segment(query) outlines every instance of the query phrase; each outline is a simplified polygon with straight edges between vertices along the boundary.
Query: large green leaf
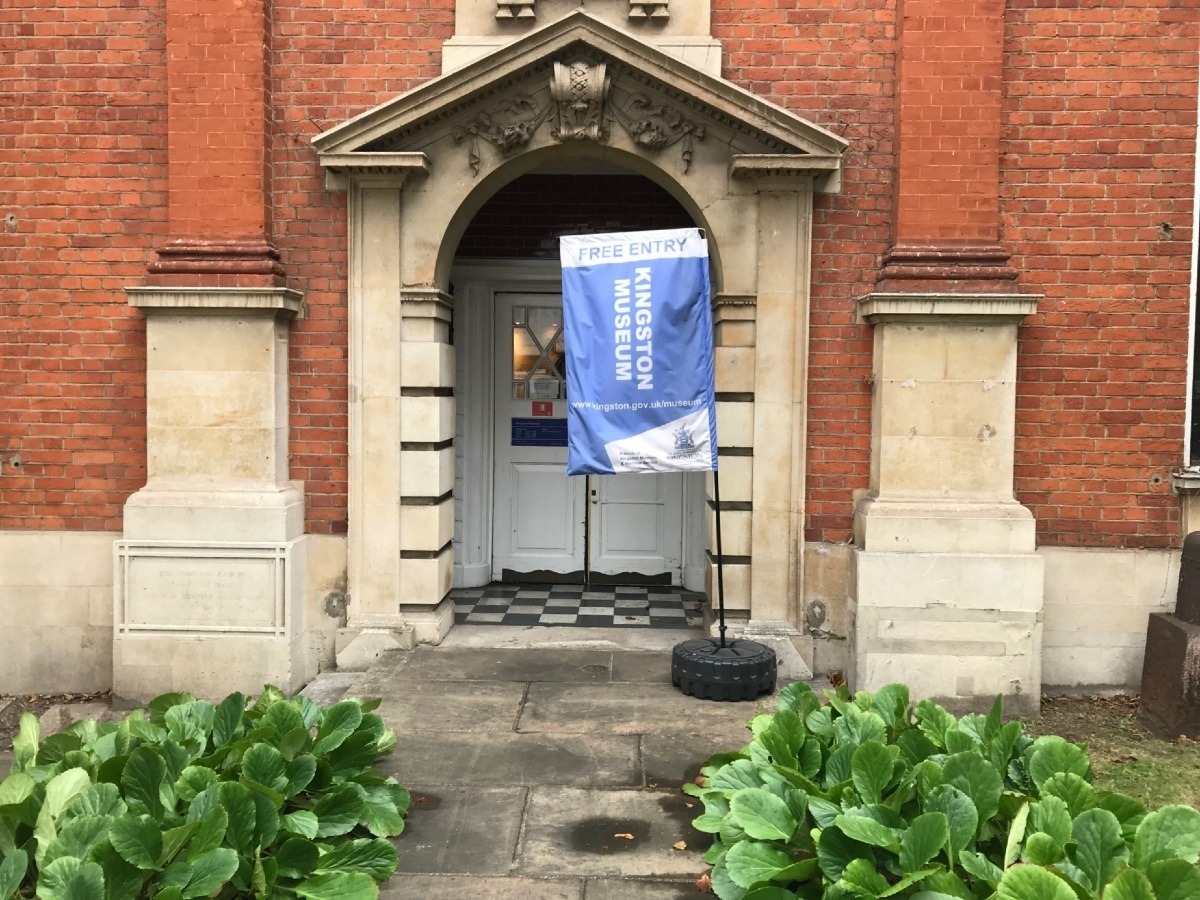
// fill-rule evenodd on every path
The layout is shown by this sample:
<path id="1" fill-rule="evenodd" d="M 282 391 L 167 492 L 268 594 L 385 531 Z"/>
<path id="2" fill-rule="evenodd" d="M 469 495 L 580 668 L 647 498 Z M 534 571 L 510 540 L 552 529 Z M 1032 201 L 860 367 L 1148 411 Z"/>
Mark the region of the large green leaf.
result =
<path id="1" fill-rule="evenodd" d="M 1127 842 L 1132 843 L 1138 827 L 1148 812 L 1142 804 L 1130 797 L 1116 793 L 1105 792 L 1099 795 L 1098 808 L 1105 809 L 1113 813 L 1121 824 L 1123 836 Z"/>
<path id="2" fill-rule="evenodd" d="M 914 819 L 902 836 L 899 857 L 902 874 L 908 875 L 922 868 L 940 852 L 949 839 L 949 823 L 946 815 L 940 812 L 928 812 Z"/>
<path id="3" fill-rule="evenodd" d="M 92 850 L 91 859 L 100 865 L 104 874 L 105 900 L 135 900 L 142 896 L 142 888 L 151 873 L 137 868 L 120 856 L 110 843 L 104 842 Z"/>
<path id="4" fill-rule="evenodd" d="M 946 734 L 956 729 L 957 723 L 953 716 L 942 707 L 928 700 L 922 700 L 917 705 L 915 711 L 917 726 L 938 748 L 946 748 Z"/>
<path id="5" fill-rule="evenodd" d="M 840 884 L 848 888 L 854 896 L 869 897 L 882 897 L 889 887 L 889 883 L 879 873 L 874 864 L 864 859 L 855 859 L 845 867 L 840 880 Z"/>
<path id="6" fill-rule="evenodd" d="M 360 792 L 363 803 L 360 821 L 375 837 L 396 837 L 404 831 L 403 815 L 408 806 L 409 796 L 406 790 L 395 784 L 382 784 L 362 788 Z"/>
<path id="7" fill-rule="evenodd" d="M 279 875 L 288 878 L 299 879 L 308 876 L 316 869 L 320 855 L 320 849 L 312 841 L 299 838 L 289 838 L 282 843 L 277 852 L 275 857 L 278 867 Z"/>
<path id="8" fill-rule="evenodd" d="M 724 860 L 730 877 L 741 888 L 749 888 L 758 883 L 771 881 L 776 875 L 791 866 L 794 861 L 788 854 L 770 845 L 753 841 L 742 841 L 730 848 Z"/>
<path id="9" fill-rule="evenodd" d="M 1104 891 L 1103 896 L 1104 900 L 1157 900 L 1155 892 L 1147 876 L 1137 869 L 1127 868 L 1118 875 L 1108 886 Z"/>
<path id="10" fill-rule="evenodd" d="M 877 713 L 864 711 L 855 705 L 849 705 L 842 716 L 835 720 L 833 724 L 834 734 L 840 743 L 855 746 L 871 741 L 886 742 L 886 723 Z"/>
<path id="11" fill-rule="evenodd" d="M 130 807 L 149 814 L 157 820 L 161 819 L 163 811 L 161 801 L 160 788 L 166 778 L 167 768 L 162 758 L 149 747 L 140 746 L 131 753 L 121 775 L 121 785 L 124 797 Z"/>
<path id="12" fill-rule="evenodd" d="M 1194 864 L 1200 856 L 1200 811 L 1186 806 L 1174 805 L 1162 808 L 1147 815 L 1138 828 L 1135 836 L 1131 864 L 1136 868 L 1144 870 L 1159 860 L 1177 857 Z"/>
<path id="13" fill-rule="evenodd" d="M 218 786 L 218 795 L 228 817 L 226 837 L 230 845 L 240 853 L 249 854 L 256 845 L 256 827 L 257 819 L 255 802 L 249 790 L 240 784 L 233 782 L 225 782 Z"/>
<path id="14" fill-rule="evenodd" d="M 110 817 L 90 815 L 74 817 L 62 823 L 55 838 L 49 845 L 40 864 L 45 866 L 55 859 L 66 856 L 86 858 L 93 847 L 105 839 L 109 830 Z M 0 891 L 0 898 L 7 897 Z"/>
<path id="15" fill-rule="evenodd" d="M 274 843 L 279 831 L 280 823 L 280 817 L 273 802 L 269 800 L 260 793 L 252 791 L 251 797 L 255 807 L 255 843 L 261 847 L 267 847 Z"/>
<path id="16" fill-rule="evenodd" d="M 864 803 L 876 804 L 881 802 L 885 790 L 891 782 L 896 760 L 899 754 L 899 747 L 892 745 L 885 745 L 876 741 L 869 741 L 858 746 L 853 755 L 851 763 L 851 777 L 856 790 Z"/>
<path id="17" fill-rule="evenodd" d="M 959 863 L 964 870 L 973 877 L 986 883 L 994 889 L 998 886 L 1005 872 L 989 860 L 984 854 L 972 851 L 963 851 L 960 855 Z"/>
<path id="18" fill-rule="evenodd" d="M 1072 820 L 1065 800 L 1054 796 L 1044 796 L 1039 800 L 1030 804 L 1029 829 L 1034 832 L 1044 832 L 1053 838 L 1063 848 L 1071 838 Z"/>
<path id="19" fill-rule="evenodd" d="M 1042 797 L 1051 796 L 1058 797 L 1065 802 L 1072 819 L 1088 809 L 1097 807 L 1100 799 L 1093 787 L 1082 777 L 1073 773 L 1059 773 L 1049 778 L 1039 786 Z"/>
<path id="20" fill-rule="evenodd" d="M 792 712 L 802 719 L 820 707 L 820 700 L 807 682 L 791 682 L 780 690 L 778 698 L 778 709 Z"/>
<path id="21" fill-rule="evenodd" d="M 234 875 L 238 868 L 239 860 L 236 852 L 228 848 L 218 848 L 196 857 L 191 857 L 188 861 L 191 867 L 191 875 L 187 884 L 182 890 L 183 899 L 206 897 L 212 894 Z"/>
<path id="22" fill-rule="evenodd" d="M 362 711 L 360 705 L 355 700 L 345 700 L 334 705 L 324 712 L 313 749 L 314 755 L 322 755 L 339 746 L 357 729 L 362 720 Z"/>
<path id="23" fill-rule="evenodd" d="M 750 837 L 760 840 L 789 841 L 795 832 L 798 823 L 783 799 L 761 788 L 746 788 L 733 793 L 730 803 L 731 811 L 740 826 Z"/>
<path id="24" fill-rule="evenodd" d="M 293 889 L 298 896 L 312 900 L 375 900 L 378 896 L 378 889 L 374 881 L 365 873 L 332 873 L 317 875 L 298 884 Z"/>
<path id="25" fill-rule="evenodd" d="M 997 900 L 1076 900 L 1075 894 L 1063 881 L 1043 868 L 1020 864 L 1007 870 L 1002 877 L 996 893 Z"/>
<path id="26" fill-rule="evenodd" d="M 315 757 L 306 754 L 297 757 L 288 763 L 285 770 L 286 778 L 286 783 L 282 790 L 283 795 L 287 798 L 294 796 L 309 785 L 315 775 L 317 764 Z"/>
<path id="27" fill-rule="evenodd" d="M 187 803 L 194 801 L 196 796 L 214 784 L 219 780 L 217 773 L 212 769 L 202 766 L 186 766 L 174 784 L 174 790 L 178 798 Z"/>
<path id="28" fill-rule="evenodd" d="M 165 715 L 168 710 L 177 705 L 188 703 L 195 700 L 194 695 L 184 692 L 173 692 L 158 696 L 150 701 L 147 705 L 148 718 L 152 724 L 163 727 L 165 723 Z"/>
<path id="29" fill-rule="evenodd" d="M 817 841 L 817 855 L 822 874 L 831 882 L 837 882 L 848 863 L 857 858 L 866 858 L 874 863 L 875 857 L 873 848 L 860 842 L 850 839 L 835 825 L 822 829 Z"/>
<path id="30" fill-rule="evenodd" d="M 299 835 L 311 840 L 317 836 L 318 822 L 316 815 L 310 811 L 302 810 L 281 817 L 281 827 L 289 833 Z"/>
<path id="31" fill-rule="evenodd" d="M 34 764 L 40 739 L 40 727 L 37 719 L 32 713 L 26 712 L 20 716 L 18 733 L 13 740 L 13 761 L 11 767 L 11 773 L 22 773 Z"/>
<path id="32" fill-rule="evenodd" d="M 1121 831 L 1120 823 L 1114 815 L 1106 810 L 1096 808 L 1082 812 L 1075 820 L 1072 827 L 1072 836 L 1074 844 L 1067 847 L 1068 857 L 1086 877 L 1085 886 L 1098 893 L 1124 863 L 1128 853 Z"/>
<path id="33" fill-rule="evenodd" d="M 1001 778 L 995 768 L 976 751 L 968 751 L 954 754 L 947 758 L 943 767 L 943 782 L 956 787 L 969 797 L 975 805 L 980 822 L 986 822 L 996 814 L 999 808 L 999 802 L 1003 787 Z"/>
<path id="34" fill-rule="evenodd" d="M 900 850 L 901 836 L 896 830 L 866 816 L 844 814 L 838 816 L 835 823 L 838 829 L 848 837 L 859 842 L 888 849 L 895 853 Z"/>
<path id="35" fill-rule="evenodd" d="M 1195 900 L 1200 897 L 1200 869 L 1184 860 L 1176 858 L 1157 861 L 1149 867 L 1146 874 L 1153 888 L 1157 900 Z"/>
<path id="36" fill-rule="evenodd" d="M 1022 849 L 1021 858 L 1023 862 L 1047 867 L 1064 859 L 1064 847 L 1052 836 L 1044 832 L 1038 831 L 1028 835 Z"/>
<path id="37" fill-rule="evenodd" d="M 739 759 L 722 766 L 712 777 L 709 784 L 711 788 L 729 793 L 743 788 L 763 786 L 763 781 L 758 772 L 757 766 L 751 761 L 747 759 Z"/>
<path id="38" fill-rule="evenodd" d="M 29 775 L 25 773 L 13 773 L 0 783 L 0 807 L 20 804 L 33 795 L 37 782 Z"/>
<path id="39" fill-rule="evenodd" d="M 246 697 L 238 691 L 226 697 L 217 707 L 214 714 L 212 733 L 212 741 L 214 748 L 230 743 L 238 737 L 242 730 L 242 719 L 246 704 Z"/>
<path id="40" fill-rule="evenodd" d="M 0 863 L 0 900 L 9 900 L 23 881 L 28 868 L 29 859 L 27 853 L 20 849 L 14 849 L 6 855 Z"/>
<path id="41" fill-rule="evenodd" d="M 288 787 L 287 763 L 280 751 L 267 743 L 257 743 L 246 751 L 242 759 L 242 773 L 243 777 L 278 792 L 282 792 Z"/>
<path id="42" fill-rule="evenodd" d="M 357 839 L 343 843 L 319 858 L 315 871 L 319 873 L 330 872 L 363 872 L 371 876 L 376 882 L 381 883 L 391 876 L 397 865 L 398 859 L 395 846 L 385 839 Z"/>
<path id="43" fill-rule="evenodd" d="M 158 825 L 149 815 L 128 813 L 113 820 L 109 830 L 109 841 L 123 859 L 142 870 L 152 870 L 158 868 L 163 849 L 162 833 Z"/>
<path id="44" fill-rule="evenodd" d="M 61 857 L 40 870 L 37 888 L 37 897 L 41 900 L 104 900 L 104 883 L 103 872 L 99 864 L 72 857 Z"/>
<path id="45" fill-rule="evenodd" d="M 224 839 L 228 826 L 228 815 L 224 807 L 217 805 L 195 821 L 196 829 L 192 837 L 188 853 L 200 855 L 220 846 Z"/>
<path id="46" fill-rule="evenodd" d="M 358 824 L 362 815 L 363 803 L 356 785 L 351 784 L 341 786 L 321 796 L 315 804 L 313 810 L 318 820 L 317 837 L 327 837 L 345 834 Z"/>
<path id="47" fill-rule="evenodd" d="M 948 825 L 948 845 L 950 849 L 952 863 L 955 856 L 970 845 L 977 833 L 979 824 L 978 815 L 974 802 L 962 791 L 951 785 L 942 785 L 930 791 L 923 808 L 928 812 L 941 812 L 946 816 Z"/>
<path id="48" fill-rule="evenodd" d="M 1034 783 L 1040 788 L 1045 781 L 1058 773 L 1069 772 L 1087 779 L 1091 772 L 1091 766 L 1086 753 L 1082 748 L 1056 735 L 1048 735 L 1037 738 L 1027 752 L 1027 770 Z"/>
<path id="49" fill-rule="evenodd" d="M 1018 810 L 1011 820 L 1007 836 L 1004 858 L 1004 868 L 1010 867 L 1019 857 L 1021 844 L 1024 838 L 1029 812 L 1029 806 L 1028 802 L 1023 802 Z"/>

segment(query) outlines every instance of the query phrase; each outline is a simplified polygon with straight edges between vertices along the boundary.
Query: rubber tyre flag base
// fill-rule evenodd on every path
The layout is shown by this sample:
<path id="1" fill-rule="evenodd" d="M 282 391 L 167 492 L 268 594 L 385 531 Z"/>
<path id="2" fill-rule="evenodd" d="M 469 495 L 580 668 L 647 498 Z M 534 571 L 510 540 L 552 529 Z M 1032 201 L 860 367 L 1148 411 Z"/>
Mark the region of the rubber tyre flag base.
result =
<path id="1" fill-rule="evenodd" d="M 721 701 L 739 701 L 752 700 L 763 694 L 774 692 L 777 676 L 777 662 L 774 650 L 759 643 L 745 640 L 731 640 L 722 645 L 718 639 L 704 638 L 685 641 L 674 646 L 672 661 L 672 683 L 684 693 L 702 699 Z"/>

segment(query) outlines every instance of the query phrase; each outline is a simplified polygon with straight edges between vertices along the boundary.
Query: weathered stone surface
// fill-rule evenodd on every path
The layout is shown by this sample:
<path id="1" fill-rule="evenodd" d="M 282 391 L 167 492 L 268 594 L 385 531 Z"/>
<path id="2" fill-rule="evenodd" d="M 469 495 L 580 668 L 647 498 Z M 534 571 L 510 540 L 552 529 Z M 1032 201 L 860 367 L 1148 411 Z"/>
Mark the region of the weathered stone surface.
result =
<path id="1" fill-rule="evenodd" d="M 611 682 L 660 683 L 671 683 L 671 653 L 669 649 L 661 652 L 617 652 L 612 654 L 612 667 Z"/>
<path id="2" fill-rule="evenodd" d="M 583 735 L 538 735 L 482 733 L 436 734 L 407 734 L 401 731 L 395 752 L 380 762 L 380 766 L 403 784 L 418 781 L 427 784 L 529 785 L 558 785 L 584 787 L 635 787 L 641 785 L 642 775 L 638 755 L 638 740 L 635 736 Z"/>
<path id="3" fill-rule="evenodd" d="M 448 648 L 435 650 L 423 647 L 416 649 L 397 671 L 403 672 L 403 678 L 444 681 L 541 682 L 605 682 L 609 680 L 610 665 L 613 655 L 607 651 L 575 649 L 542 649 L 535 652 L 516 649 L 468 649 Z"/>
<path id="4" fill-rule="evenodd" d="M 380 889 L 381 900 L 463 900 L 467 898 L 486 898 L 490 900 L 579 900 L 583 886 L 582 881 L 517 878 L 397 874 Z"/>
<path id="5" fill-rule="evenodd" d="M 397 840 L 399 855 L 398 872 L 421 873 L 507 875 L 511 868 L 526 797 L 525 788 L 468 788 L 438 787 L 430 790 L 412 789 L 413 801 L 406 819 L 406 830 Z"/>
<path id="6" fill-rule="evenodd" d="M 1189 624 L 1169 614 L 1152 614 L 1149 621 L 1138 718 L 1153 731 L 1164 737 L 1173 738 L 1183 734 L 1193 736 L 1200 732 L 1200 625 Z"/>
<path id="7" fill-rule="evenodd" d="M 378 712 L 398 734 L 417 732 L 511 732 L 515 730 L 525 686 L 517 683 L 459 682 L 405 682 L 395 682 L 384 698 Z"/>
<path id="8" fill-rule="evenodd" d="M 689 824 L 694 813 L 684 805 L 688 798 L 677 792 L 579 790 L 572 788 L 535 788 L 531 794 L 523 842 L 517 861 L 517 874 L 552 875 L 563 874 L 659 878 L 695 876 L 703 867 L 699 852 L 691 849 L 675 850 L 674 843 L 693 841 L 696 833 Z M 633 835 L 631 839 L 616 835 Z"/>
<path id="9" fill-rule="evenodd" d="M 673 882 L 634 881 L 625 879 L 597 879 L 587 881 L 583 900 L 696 900 L 700 895 L 693 881 Z"/>
<path id="10" fill-rule="evenodd" d="M 112 709 L 110 704 L 96 701 L 53 705 L 46 710 L 37 718 L 42 738 L 60 732 L 75 722 L 86 719 L 93 719 L 100 722 L 110 722 L 119 721 L 125 717 L 126 711 Z"/>
<path id="11" fill-rule="evenodd" d="M 650 732 L 678 733 L 695 731 L 701 722 L 707 728 L 738 727 L 754 714 L 756 706 L 754 702 L 714 703 L 686 696 L 669 684 L 620 684 L 586 685 L 532 684 L 517 729 L 524 733 L 584 733 L 603 731 L 615 734 L 638 734 Z"/>
<path id="12" fill-rule="evenodd" d="M 692 781 L 699 773 L 700 767 L 715 753 L 735 750 L 747 743 L 753 736 L 747 728 L 736 729 L 727 726 L 715 733 L 683 734 L 647 734 L 641 738 L 641 755 L 644 775 L 647 787 L 670 790 Z"/>

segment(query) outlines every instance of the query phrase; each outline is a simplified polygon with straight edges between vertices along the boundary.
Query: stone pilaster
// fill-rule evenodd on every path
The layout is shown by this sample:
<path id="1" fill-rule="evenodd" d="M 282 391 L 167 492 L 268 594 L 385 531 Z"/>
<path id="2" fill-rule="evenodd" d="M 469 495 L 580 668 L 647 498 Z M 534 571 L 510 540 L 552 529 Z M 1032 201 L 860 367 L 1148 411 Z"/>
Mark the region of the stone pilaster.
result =
<path id="1" fill-rule="evenodd" d="M 870 492 L 856 508 L 854 686 L 873 690 L 891 681 L 906 680 L 917 695 L 969 705 L 1004 693 L 1021 709 L 1036 708 L 1040 691 L 1043 563 L 1035 553 L 1033 517 L 1013 496 L 1017 322 L 1036 310 L 1036 297 L 1016 295 L 953 295 L 875 294 L 860 300 L 860 315 L 875 328 Z"/>
<path id="2" fill-rule="evenodd" d="M 305 564 L 302 487 L 288 481 L 288 321 L 301 311 L 301 295 L 283 288 L 129 288 L 130 302 L 147 317 L 147 484 L 125 503 L 123 537 L 116 545 L 114 647 L 114 693 L 125 699 L 142 701 L 169 690 L 183 690 L 215 698 L 232 691 L 258 692 L 266 682 L 294 691 L 310 676 L 304 642 L 303 596 Z"/>

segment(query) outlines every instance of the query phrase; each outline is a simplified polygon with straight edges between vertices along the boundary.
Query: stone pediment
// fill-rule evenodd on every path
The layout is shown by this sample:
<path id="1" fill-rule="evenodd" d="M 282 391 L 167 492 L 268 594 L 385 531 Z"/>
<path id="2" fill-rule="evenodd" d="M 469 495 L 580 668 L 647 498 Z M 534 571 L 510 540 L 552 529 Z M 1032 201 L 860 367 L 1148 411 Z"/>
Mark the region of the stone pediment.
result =
<path id="1" fill-rule="evenodd" d="M 365 112 L 317 136 L 313 142 L 327 171 L 364 174 L 423 174 L 433 167 L 458 166 L 474 175 L 526 150 L 556 144 L 592 143 L 654 158 L 657 164 L 686 174 L 699 144 L 724 148 L 730 175 L 825 174 L 825 190 L 835 189 L 846 140 L 725 80 L 713 76 L 579 10 L 470 63 Z"/>

